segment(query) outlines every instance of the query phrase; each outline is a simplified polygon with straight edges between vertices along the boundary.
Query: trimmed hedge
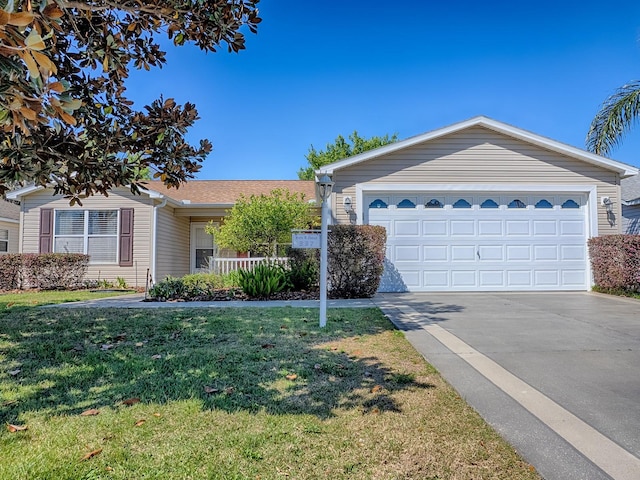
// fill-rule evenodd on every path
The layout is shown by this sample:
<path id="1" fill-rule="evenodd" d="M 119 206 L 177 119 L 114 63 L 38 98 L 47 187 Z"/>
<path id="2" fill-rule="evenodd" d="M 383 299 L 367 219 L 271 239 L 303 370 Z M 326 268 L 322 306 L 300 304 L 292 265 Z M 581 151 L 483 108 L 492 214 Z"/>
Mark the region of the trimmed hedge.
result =
<path id="1" fill-rule="evenodd" d="M 640 235 L 619 234 L 621 235 L 609 235 L 591 238 L 588 242 L 589 253 L 595 284 L 599 287 L 605 289 L 620 289 L 625 291 L 634 292 L 640 291 Z"/>
<path id="2" fill-rule="evenodd" d="M 10 290 L 32 288 L 47 290 L 60 289 L 72 289 L 82 287 L 90 256 L 81 254 L 50 254 L 13 254 L 0 256 L 0 271 L 2 275 L 0 279 L 0 290 Z"/>
<path id="3" fill-rule="evenodd" d="M 386 230 L 383 226 L 361 225 L 333 225 L 328 236 L 328 296 L 332 298 L 368 298 L 373 296 L 378 290 L 384 265 L 386 238 Z"/>

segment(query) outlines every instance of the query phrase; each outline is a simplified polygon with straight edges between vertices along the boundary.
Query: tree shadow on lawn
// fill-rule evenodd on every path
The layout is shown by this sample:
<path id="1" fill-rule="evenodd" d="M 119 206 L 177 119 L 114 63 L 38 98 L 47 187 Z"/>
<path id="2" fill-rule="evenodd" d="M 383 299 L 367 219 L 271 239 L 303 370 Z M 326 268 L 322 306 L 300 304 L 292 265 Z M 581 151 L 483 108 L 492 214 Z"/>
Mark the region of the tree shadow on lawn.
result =
<path id="1" fill-rule="evenodd" d="M 219 309 L 217 310 L 191 309 L 170 310 L 88 309 L 71 311 L 54 309 L 22 311 L 20 317 L 8 316 L 0 320 L 0 422 L 15 423 L 23 412 L 37 412 L 49 415 L 78 414 L 89 408 L 124 406 L 127 399 L 136 398 L 145 403 L 165 404 L 177 400 L 200 399 L 203 409 L 263 411 L 273 414 L 310 414 L 322 418 L 332 417 L 336 408 L 385 411 L 400 411 L 401 407 L 392 394 L 405 389 L 430 389 L 433 385 L 416 381 L 412 374 L 392 370 L 375 352 L 371 342 L 375 336 L 393 331 L 393 327 L 377 309 L 331 310 L 326 329 L 318 329 L 317 309 Z M 403 337 L 391 334 L 385 341 L 405 346 Z"/>

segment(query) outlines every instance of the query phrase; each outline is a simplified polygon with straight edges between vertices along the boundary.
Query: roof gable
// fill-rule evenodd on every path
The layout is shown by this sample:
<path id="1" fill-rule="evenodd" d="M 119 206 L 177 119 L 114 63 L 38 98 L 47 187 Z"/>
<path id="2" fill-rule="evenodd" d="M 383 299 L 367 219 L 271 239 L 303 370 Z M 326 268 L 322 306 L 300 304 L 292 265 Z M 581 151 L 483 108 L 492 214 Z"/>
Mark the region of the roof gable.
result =
<path id="1" fill-rule="evenodd" d="M 632 166 L 603 157 L 533 133 L 483 116 L 479 116 L 474 118 L 390 144 L 363 153 L 325 166 L 318 170 L 318 174 L 325 173 L 330 175 L 339 170 L 404 149 L 468 129 L 475 127 L 483 127 L 512 138 L 556 152 L 575 159 L 617 172 L 623 177 L 638 174 L 638 169 Z"/>

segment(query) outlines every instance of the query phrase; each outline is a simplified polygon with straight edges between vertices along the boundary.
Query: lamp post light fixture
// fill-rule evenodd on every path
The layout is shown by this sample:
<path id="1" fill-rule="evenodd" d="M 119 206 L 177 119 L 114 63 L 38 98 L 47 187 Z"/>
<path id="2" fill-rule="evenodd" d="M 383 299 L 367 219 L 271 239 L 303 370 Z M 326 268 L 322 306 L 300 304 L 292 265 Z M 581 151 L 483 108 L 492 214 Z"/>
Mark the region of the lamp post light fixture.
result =
<path id="1" fill-rule="evenodd" d="M 317 180 L 318 191 L 321 199 L 321 234 L 320 269 L 320 317 L 319 326 L 322 328 L 326 326 L 327 294 L 327 278 L 328 222 L 328 206 L 327 202 L 331 195 L 332 189 L 334 184 L 330 177 L 325 173 L 321 173 Z"/>

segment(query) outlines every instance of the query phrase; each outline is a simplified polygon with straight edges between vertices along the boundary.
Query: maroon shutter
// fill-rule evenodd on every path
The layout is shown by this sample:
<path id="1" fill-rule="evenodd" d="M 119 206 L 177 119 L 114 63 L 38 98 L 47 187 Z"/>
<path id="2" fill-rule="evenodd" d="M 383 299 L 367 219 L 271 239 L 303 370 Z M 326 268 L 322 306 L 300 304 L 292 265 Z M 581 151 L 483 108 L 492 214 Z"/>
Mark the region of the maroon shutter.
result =
<path id="1" fill-rule="evenodd" d="M 133 225 L 134 209 L 130 208 L 120 209 L 120 226 L 119 249 L 119 266 L 133 266 Z"/>
<path id="2" fill-rule="evenodd" d="M 53 209 L 48 209 L 42 208 L 40 211 L 40 219 L 39 242 L 39 253 L 53 253 L 53 213 Z"/>

